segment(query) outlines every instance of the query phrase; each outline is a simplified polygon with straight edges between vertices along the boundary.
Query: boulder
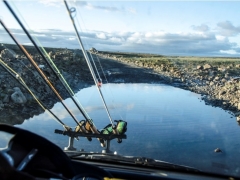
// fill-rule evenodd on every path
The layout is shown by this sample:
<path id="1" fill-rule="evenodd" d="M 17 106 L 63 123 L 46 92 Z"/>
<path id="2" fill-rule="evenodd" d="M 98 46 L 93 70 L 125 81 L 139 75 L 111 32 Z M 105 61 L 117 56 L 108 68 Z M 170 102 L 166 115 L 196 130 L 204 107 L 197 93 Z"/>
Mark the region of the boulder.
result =
<path id="1" fill-rule="evenodd" d="M 14 103 L 19 104 L 25 104 L 27 101 L 26 97 L 24 95 L 21 91 L 19 87 L 14 87 L 13 89 L 15 92 L 11 95 L 11 99 Z"/>
<path id="2" fill-rule="evenodd" d="M 203 69 L 209 69 L 213 67 L 209 64 L 205 64 L 203 67 Z"/>

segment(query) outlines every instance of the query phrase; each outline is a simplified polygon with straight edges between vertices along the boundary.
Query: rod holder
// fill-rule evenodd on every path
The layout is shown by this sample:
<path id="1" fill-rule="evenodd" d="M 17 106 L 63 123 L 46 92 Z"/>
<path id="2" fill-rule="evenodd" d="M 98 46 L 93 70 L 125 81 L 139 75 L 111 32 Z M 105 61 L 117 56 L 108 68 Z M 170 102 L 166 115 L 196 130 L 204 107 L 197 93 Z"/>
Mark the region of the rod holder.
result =
<path id="1" fill-rule="evenodd" d="M 74 137 L 69 137 L 69 142 L 68 147 L 64 147 L 64 150 L 72 151 L 76 151 L 77 149 L 73 147 L 74 141 Z"/>
<path id="2" fill-rule="evenodd" d="M 64 131 L 62 130 L 55 129 L 55 133 L 58 134 L 67 135 L 69 138 L 69 142 L 68 147 L 65 147 L 64 150 L 72 151 L 76 151 L 78 149 L 74 148 L 74 139 L 80 137 L 78 136 L 83 137 L 100 138 L 104 139 L 106 142 L 106 148 L 102 150 L 102 153 L 114 153 L 110 150 L 110 146 L 111 140 L 116 139 L 127 139 L 127 136 L 125 134 L 121 135 L 111 134 L 110 135 L 106 134 L 95 134 L 79 132 L 75 132 L 71 130 Z"/>

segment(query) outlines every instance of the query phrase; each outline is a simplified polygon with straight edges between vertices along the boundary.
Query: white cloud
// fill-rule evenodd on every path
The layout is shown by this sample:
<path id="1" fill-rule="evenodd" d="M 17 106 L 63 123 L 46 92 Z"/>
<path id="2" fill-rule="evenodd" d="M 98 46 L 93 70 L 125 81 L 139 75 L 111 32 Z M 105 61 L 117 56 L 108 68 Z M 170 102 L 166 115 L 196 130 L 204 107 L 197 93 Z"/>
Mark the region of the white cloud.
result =
<path id="1" fill-rule="evenodd" d="M 119 43 L 124 42 L 124 40 L 120 38 L 115 37 L 112 37 L 108 39 L 112 41 L 112 42 L 116 42 Z"/>
<path id="2" fill-rule="evenodd" d="M 237 46 L 237 43 L 233 43 L 225 36 L 217 34 L 213 32 L 209 32 L 177 33 L 170 33 L 162 31 L 136 32 L 111 32 L 90 31 L 86 32 L 80 32 L 83 42 L 87 48 L 94 47 L 99 50 L 132 52 L 153 53 L 168 55 L 191 55 L 214 56 L 219 56 L 224 54 L 229 55 L 239 55 L 236 53 L 240 52 L 240 47 Z M 80 48 L 74 32 L 66 32 L 59 30 L 54 30 L 50 29 L 39 32 L 33 32 L 44 47 L 57 47 Z M 24 34 L 21 34 L 21 31 L 12 29 L 12 32 L 16 34 L 20 42 L 25 43 L 29 42 Z M 9 38 L 6 34 L 3 29 L 0 29 L 0 42 L 9 42 Z"/>
<path id="3" fill-rule="evenodd" d="M 77 39 L 74 37 L 69 37 L 71 38 L 67 38 L 72 41 Z"/>
<path id="4" fill-rule="evenodd" d="M 38 37 L 42 36 L 42 37 L 47 35 L 43 34 L 33 34 L 33 35 Z"/>
<path id="5" fill-rule="evenodd" d="M 124 12 L 128 13 L 135 14 L 137 13 L 136 9 L 132 8 L 121 8 L 110 6 L 104 6 L 94 5 L 91 3 L 84 1 L 76 1 L 75 3 L 77 6 L 84 7 L 90 10 L 96 9 L 98 10 L 102 10 L 108 12 Z"/>
<path id="6" fill-rule="evenodd" d="M 102 39 L 106 39 L 106 37 L 105 33 L 98 33 L 96 34 L 97 38 Z"/>
<path id="7" fill-rule="evenodd" d="M 47 6 L 53 6 L 58 7 L 62 4 L 58 2 L 60 1 L 59 0 L 38 0 L 38 2 Z"/>
<path id="8" fill-rule="evenodd" d="M 233 55 L 240 54 L 240 53 L 239 53 L 234 50 L 220 50 L 220 53 Z"/>
<path id="9" fill-rule="evenodd" d="M 215 36 L 217 40 L 222 41 L 224 41 L 228 39 L 224 36 L 220 35 L 217 35 Z"/>
<path id="10" fill-rule="evenodd" d="M 228 36 L 235 36 L 239 34 L 240 32 L 240 26 L 235 26 L 229 21 L 222 21 L 224 22 L 220 22 L 217 24 L 218 30 L 219 28 L 219 33 L 222 35 L 230 37 Z"/>
<path id="11" fill-rule="evenodd" d="M 194 26 L 196 25 L 191 26 L 193 30 L 201 32 L 205 32 L 209 31 L 209 29 L 208 25 L 204 24 L 199 25 L 201 26 Z"/>

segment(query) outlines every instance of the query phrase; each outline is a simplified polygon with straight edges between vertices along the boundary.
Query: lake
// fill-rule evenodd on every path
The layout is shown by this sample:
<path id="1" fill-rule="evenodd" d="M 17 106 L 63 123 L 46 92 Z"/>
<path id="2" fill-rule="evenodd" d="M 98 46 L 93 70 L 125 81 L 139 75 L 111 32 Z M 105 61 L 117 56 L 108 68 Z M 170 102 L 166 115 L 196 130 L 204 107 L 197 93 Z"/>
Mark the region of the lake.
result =
<path id="1" fill-rule="evenodd" d="M 221 109 L 206 105 L 201 99 L 200 95 L 184 90 L 170 86 L 161 84 L 104 84 L 102 90 L 113 120 L 117 120 L 122 119 L 128 122 L 127 138 L 120 145 L 114 139 L 111 143 L 111 150 L 116 151 L 122 155 L 142 156 L 194 167 L 204 171 L 219 172 L 236 175 L 240 175 L 240 169 L 239 165 L 240 159 L 240 142 L 238 138 L 240 137 L 240 128 L 237 123 L 235 117 Z M 50 140 L 62 148 L 68 145 L 68 137 L 54 133 L 55 129 L 63 130 L 62 126 L 46 112 L 27 120 L 23 124 L 15 126 L 24 128 L 41 135 Z M 93 120 L 98 129 L 101 129 L 110 123 L 96 87 L 92 87 L 81 89 L 76 95 L 83 106 Z M 85 138 L 81 138 L 73 144 L 78 150 L 83 149 L 86 151 L 96 151 L 101 152 L 102 148 L 96 138 L 91 143 Z M 57 103 L 53 107 L 52 111 L 57 114 L 64 123 L 72 127 L 76 127 L 75 123 L 64 109 L 61 104 Z M 66 103 L 79 120 L 84 119 L 70 98 L 65 100 Z M 214 153 L 215 148 L 220 148 L 223 153 Z"/>

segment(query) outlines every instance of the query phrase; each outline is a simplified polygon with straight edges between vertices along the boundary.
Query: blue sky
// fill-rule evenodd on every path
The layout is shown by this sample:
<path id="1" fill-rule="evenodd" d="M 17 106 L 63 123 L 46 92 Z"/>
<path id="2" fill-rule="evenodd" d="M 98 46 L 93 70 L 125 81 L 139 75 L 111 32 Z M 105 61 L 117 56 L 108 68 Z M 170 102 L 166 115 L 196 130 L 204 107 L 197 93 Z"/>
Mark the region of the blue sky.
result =
<path id="1" fill-rule="evenodd" d="M 240 5 L 240 1 L 141 1 L 69 1 L 69 6 L 76 8 L 75 20 L 86 49 L 93 47 L 100 50 L 132 52 L 153 53 L 167 55 L 216 56 L 240 56 L 240 13 L 239 9 Z M 58 47 L 79 48 L 78 43 L 65 7 L 62 0 L 46 0 L 24 1 L 19 0 L 11 2 L 11 5 L 24 23 L 35 37 L 40 41 L 43 46 Z M 11 30 L 22 44 L 30 44 L 26 37 L 3 3 L 4 2 L 0 2 L 0 17 Z M 9 38 L 0 26 L 0 42 L 11 42 Z"/>

